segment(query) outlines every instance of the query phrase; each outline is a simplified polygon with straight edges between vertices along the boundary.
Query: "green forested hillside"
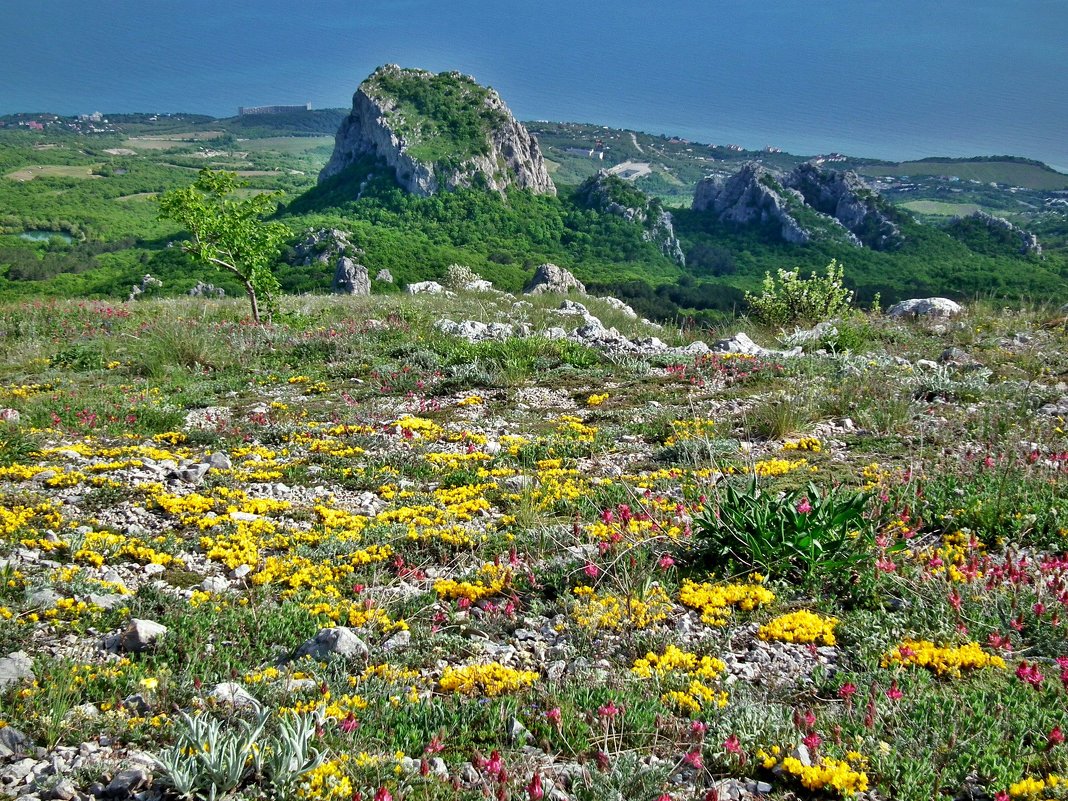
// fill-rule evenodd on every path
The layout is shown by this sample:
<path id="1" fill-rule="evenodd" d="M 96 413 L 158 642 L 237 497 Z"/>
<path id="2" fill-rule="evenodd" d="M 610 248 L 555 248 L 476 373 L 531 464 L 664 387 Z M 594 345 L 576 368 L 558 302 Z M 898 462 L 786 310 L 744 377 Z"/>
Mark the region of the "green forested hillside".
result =
<path id="1" fill-rule="evenodd" d="M 364 163 L 318 187 L 314 178 L 331 153 L 332 138 L 314 134 L 326 118 L 323 113 L 306 118 L 195 119 L 191 126 L 166 117 L 154 122 L 135 114 L 106 134 L 84 135 L 60 128 L 0 130 L 0 297 L 57 296 L 124 298 L 147 272 L 164 281 L 163 294 L 180 294 L 202 279 L 236 292 L 224 275 L 196 267 L 171 243 L 178 230 L 157 220 L 156 194 L 191 183 L 202 166 L 239 171 L 250 191 L 280 191 L 284 200 L 278 216 L 298 235 L 309 227 L 333 226 L 351 232 L 372 275 L 389 268 L 399 284 L 376 286 L 376 291 L 392 291 L 405 282 L 440 277 L 449 264 L 465 263 L 504 289 L 519 290 L 536 265 L 549 260 L 571 269 L 596 290 L 625 296 L 646 315 L 669 316 L 683 312 L 739 308 L 743 290 L 756 287 L 764 272 L 784 268 L 821 269 L 834 257 L 846 266 L 846 279 L 864 300 L 880 292 L 884 302 L 922 294 L 1068 300 L 1063 211 L 1054 192 L 1035 222 L 1046 252 L 1040 257 L 1018 255 L 1010 242 L 980 235 L 955 239 L 936 227 L 918 224 L 909 212 L 898 212 L 907 243 L 898 253 L 879 253 L 842 243 L 784 244 L 764 229 L 730 227 L 684 208 L 673 209 L 676 231 L 688 258 L 682 270 L 643 237 L 643 227 L 575 199 L 576 184 L 559 180 L 575 170 L 557 168 L 558 198 L 511 192 L 506 198 L 469 190 L 424 199 L 406 196 L 376 164 Z M 695 145 L 622 132 L 604 132 L 605 139 L 629 158 L 669 153 L 671 162 L 653 172 L 685 189 L 702 170 Z M 329 290 L 331 266 L 301 267 L 282 264 L 278 273 L 289 292 L 321 292 Z M 1010 193 L 983 185 L 984 197 L 1010 198 Z M 619 182 L 637 196 L 648 180 Z M 551 160 L 563 134 L 561 125 L 546 153 Z M 903 193 L 894 202 L 916 196 Z"/>

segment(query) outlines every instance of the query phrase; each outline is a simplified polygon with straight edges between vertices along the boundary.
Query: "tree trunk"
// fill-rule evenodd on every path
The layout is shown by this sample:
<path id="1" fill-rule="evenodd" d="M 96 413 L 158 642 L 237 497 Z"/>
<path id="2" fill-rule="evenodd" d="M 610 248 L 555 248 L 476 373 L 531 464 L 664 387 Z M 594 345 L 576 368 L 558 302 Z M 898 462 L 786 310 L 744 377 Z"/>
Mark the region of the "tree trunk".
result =
<path id="1" fill-rule="evenodd" d="M 253 318 L 258 325 L 261 322 L 258 305 L 258 301 L 255 290 L 250 282 L 245 282 L 245 287 L 246 293 L 249 299 Z"/>

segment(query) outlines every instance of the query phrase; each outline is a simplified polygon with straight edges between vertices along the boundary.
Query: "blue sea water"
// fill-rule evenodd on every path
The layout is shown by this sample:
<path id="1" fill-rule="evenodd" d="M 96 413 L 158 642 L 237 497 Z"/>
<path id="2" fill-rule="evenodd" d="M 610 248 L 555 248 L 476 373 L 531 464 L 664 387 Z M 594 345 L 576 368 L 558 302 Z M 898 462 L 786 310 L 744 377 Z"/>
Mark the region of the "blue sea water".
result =
<path id="1" fill-rule="evenodd" d="M 1068 170 L 1068 2 L 1064 0 L 705 0 L 610 0 L 518 2 L 505 0 L 59 0 L 0 0 L 0 112 L 185 111 L 232 116 L 239 105 L 310 102 L 316 107 L 348 106 L 357 83 L 380 64 L 390 62 L 436 70 L 459 69 L 496 88 L 520 118 L 583 121 L 756 148 L 771 144 L 802 155 L 835 151 L 891 159 L 941 155 L 1022 154 Z"/>

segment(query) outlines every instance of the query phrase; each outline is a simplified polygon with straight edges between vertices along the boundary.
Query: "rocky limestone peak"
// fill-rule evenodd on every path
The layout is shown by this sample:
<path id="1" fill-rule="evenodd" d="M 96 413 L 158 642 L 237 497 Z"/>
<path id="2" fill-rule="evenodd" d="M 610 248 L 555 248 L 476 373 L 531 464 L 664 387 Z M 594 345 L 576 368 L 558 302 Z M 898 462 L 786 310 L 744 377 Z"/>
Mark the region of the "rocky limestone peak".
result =
<path id="1" fill-rule="evenodd" d="M 685 266 L 685 255 L 675 233 L 672 216 L 662 205 L 658 199 L 650 197 L 641 190 L 604 170 L 600 170 L 588 179 L 576 190 L 576 200 L 585 207 L 616 215 L 642 226 L 644 240 L 656 243 L 663 254 L 681 266 Z"/>
<path id="2" fill-rule="evenodd" d="M 336 133 L 334 153 L 319 177 L 320 183 L 367 157 L 383 162 L 392 170 L 399 185 L 413 195 L 428 196 L 444 190 L 480 186 L 500 193 L 512 186 L 539 194 L 556 194 L 556 189 L 548 174 L 537 140 L 517 120 L 494 89 L 480 86 L 473 78 L 454 72 L 438 74 L 386 64 L 361 83 L 354 95 L 352 110 Z"/>
<path id="3" fill-rule="evenodd" d="M 796 191 L 782 185 L 782 174 L 756 162 L 747 162 L 738 172 L 726 179 L 719 177 L 705 178 L 698 183 L 692 205 L 694 211 L 714 213 L 721 221 L 742 225 L 757 224 L 776 224 L 784 241 L 803 245 L 812 239 L 812 233 L 800 224 L 790 212 L 791 203 L 804 205 L 804 198 Z"/>
<path id="4" fill-rule="evenodd" d="M 995 216 L 979 210 L 969 215 L 954 218 L 949 225 L 951 231 L 969 226 L 982 226 L 997 238 L 1003 240 L 1007 243 L 1015 241 L 1019 245 L 1019 254 L 1041 256 L 1042 252 L 1042 247 L 1036 235 L 1014 224 L 1007 219 Z"/>
<path id="5" fill-rule="evenodd" d="M 798 166 L 784 179 L 784 185 L 800 192 L 806 204 L 815 210 L 838 221 L 864 244 L 876 250 L 892 250 L 900 247 L 905 240 L 898 226 L 883 212 L 878 202 L 878 194 L 853 171 L 824 170 L 809 161 Z"/>

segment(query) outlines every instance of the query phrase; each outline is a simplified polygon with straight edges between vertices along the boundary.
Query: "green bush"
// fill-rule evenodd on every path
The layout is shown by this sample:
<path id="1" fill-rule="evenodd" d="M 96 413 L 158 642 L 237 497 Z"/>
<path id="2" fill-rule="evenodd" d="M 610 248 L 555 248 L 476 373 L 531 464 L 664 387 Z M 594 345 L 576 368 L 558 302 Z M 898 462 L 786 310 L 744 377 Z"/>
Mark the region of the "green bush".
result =
<path id="1" fill-rule="evenodd" d="M 744 486 L 729 482 L 719 498 L 712 501 L 696 520 L 692 547 L 700 561 L 707 563 L 726 563 L 736 568 L 759 571 L 780 578 L 810 579 L 855 566 L 871 557 L 872 526 L 865 516 L 869 501 L 868 494 L 834 489 L 822 495 L 814 484 L 779 495 L 760 488 L 753 476 Z"/>
<path id="2" fill-rule="evenodd" d="M 783 327 L 798 324 L 812 324 L 825 321 L 848 310 L 853 299 L 853 292 L 843 286 L 843 268 L 833 259 L 826 269 L 826 275 L 821 277 L 814 272 L 806 279 L 800 277 L 800 270 L 779 270 L 777 280 L 766 272 L 760 296 L 746 292 L 745 299 L 749 308 L 749 314 L 760 323 L 771 326 Z"/>

